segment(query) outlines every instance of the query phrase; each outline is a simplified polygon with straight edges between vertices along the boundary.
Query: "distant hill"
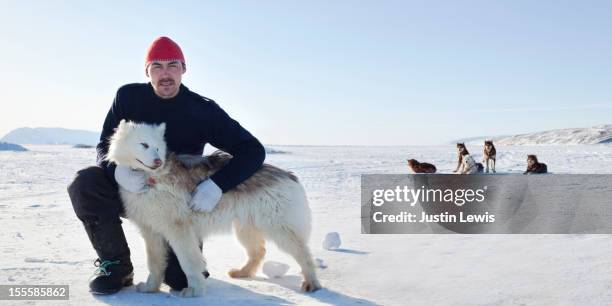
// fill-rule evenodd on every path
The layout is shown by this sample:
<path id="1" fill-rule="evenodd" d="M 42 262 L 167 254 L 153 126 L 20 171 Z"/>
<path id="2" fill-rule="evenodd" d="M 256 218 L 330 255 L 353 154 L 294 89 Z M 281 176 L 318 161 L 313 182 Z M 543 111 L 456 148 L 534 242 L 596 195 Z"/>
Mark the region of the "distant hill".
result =
<path id="1" fill-rule="evenodd" d="M 80 144 L 76 144 L 72 146 L 74 147 L 72 148 L 81 149 L 89 149 L 97 147 L 93 145 Z"/>
<path id="2" fill-rule="evenodd" d="M 269 147 L 265 146 L 264 146 L 266 154 L 286 154 L 289 152 L 284 151 Z"/>
<path id="3" fill-rule="evenodd" d="M 19 128 L 10 132 L 0 139 L 0 141 L 13 143 L 16 144 L 30 144 L 43 145 L 56 144 L 73 145 L 74 148 L 88 148 L 95 147 L 99 141 L 100 133 L 91 131 L 57 128 Z M 266 154 L 283 154 L 287 152 L 265 146 Z"/>
<path id="4" fill-rule="evenodd" d="M 36 144 L 40 145 L 55 144 L 67 144 L 74 145 L 78 144 L 93 145 L 97 144 L 100 136 L 100 132 L 59 128 L 29 128 L 25 127 L 13 130 L 0 139 L 0 141 L 8 142 L 18 144 Z"/>
<path id="5" fill-rule="evenodd" d="M 543 145 L 566 144 L 601 144 L 612 143 L 612 125 L 601 125 L 596 127 L 559 129 L 508 136 L 484 137 L 475 137 L 462 139 L 470 143 L 482 143 L 485 138 L 494 140 L 495 144 L 504 145 Z M 462 140 L 457 141 L 462 143 Z"/>
<path id="6" fill-rule="evenodd" d="M 455 140 L 449 143 L 453 145 L 457 143 L 465 143 L 466 145 L 471 144 L 481 144 L 485 141 L 483 140 L 494 139 L 501 137 L 499 136 L 478 136 L 474 137 L 469 137 Z"/>
<path id="7" fill-rule="evenodd" d="M 4 142 L 0 142 L 0 151 L 18 151 L 16 152 L 28 151 L 27 149 L 19 145 L 11 143 Z"/>

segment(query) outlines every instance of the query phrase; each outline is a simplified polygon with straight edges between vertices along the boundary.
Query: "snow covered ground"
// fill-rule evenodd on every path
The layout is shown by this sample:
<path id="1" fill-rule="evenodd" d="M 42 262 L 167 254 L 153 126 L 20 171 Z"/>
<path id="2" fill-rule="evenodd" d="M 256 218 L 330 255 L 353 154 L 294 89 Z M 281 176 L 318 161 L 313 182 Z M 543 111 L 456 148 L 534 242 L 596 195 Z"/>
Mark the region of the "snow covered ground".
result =
<path id="1" fill-rule="evenodd" d="M 361 147 L 273 146 L 289 154 L 268 154 L 267 162 L 294 171 L 306 187 L 313 212 L 313 231 L 310 243 L 315 257 L 323 260 L 329 267 L 317 270 L 325 288 L 313 294 L 302 294 L 299 290 L 300 281 L 297 265 L 273 246 L 268 246 L 267 259 L 290 264 L 290 271 L 281 279 L 268 279 L 261 271 L 256 279 L 236 280 L 225 275 L 229 269 L 241 265 L 246 257 L 232 235 L 217 236 L 205 242 L 204 249 L 211 274 L 207 295 L 198 300 L 179 298 L 165 286 L 156 294 L 139 294 L 132 287 L 111 296 L 92 296 L 87 290 L 88 279 L 92 273 L 95 254 L 80 223 L 75 216 L 65 190 L 77 170 L 94 163 L 95 149 L 74 149 L 69 146 L 27 146 L 29 152 L 0 152 L 0 284 L 70 284 L 70 304 L 190 305 L 196 302 L 214 305 L 269 305 L 312 304 L 356 305 L 461 304 L 612 304 L 612 238 L 608 235 L 360 235 L 360 173 L 408 173 L 404 160 L 411 158 L 436 164 L 440 172 L 449 173 L 456 166 L 454 146 L 383 147 Z M 576 146 L 498 146 L 498 172 L 523 172 L 527 154 L 535 153 L 555 173 L 612 173 L 612 145 L 580 145 Z M 137 283 L 147 276 L 143 243 L 134 226 L 125 221 L 126 234 L 131 247 Z M 341 234 L 342 246 L 334 251 L 324 250 L 320 244 L 328 231 Z M 59 305 L 67 302 L 28 302 L 0 301 L 0 305 L 30 304 Z M 481 146 L 469 146 L 477 160 L 481 159 Z"/>

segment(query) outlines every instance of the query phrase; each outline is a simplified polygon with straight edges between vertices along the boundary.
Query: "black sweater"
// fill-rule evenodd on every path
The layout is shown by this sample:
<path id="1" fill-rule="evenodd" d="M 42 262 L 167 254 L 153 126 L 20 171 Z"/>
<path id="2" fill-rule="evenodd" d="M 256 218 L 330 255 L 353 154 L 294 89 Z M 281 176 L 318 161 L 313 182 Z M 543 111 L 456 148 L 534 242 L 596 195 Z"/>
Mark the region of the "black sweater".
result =
<path id="1" fill-rule="evenodd" d="M 168 151 L 180 154 L 192 154 L 203 155 L 204 145 L 208 143 L 233 155 L 231 161 L 222 169 L 210 178 L 225 192 L 247 179 L 262 166 L 265 156 L 265 151 L 261 143 L 237 122 L 233 119 L 212 100 L 191 92 L 186 86 L 181 85 L 177 96 L 170 99 L 161 99 L 154 92 L 149 82 L 145 84 L 130 84 L 122 86 L 118 91 L 110 110 L 106 117 L 98 148 L 97 164 L 105 169 L 110 178 L 114 181 L 114 175 L 115 165 L 104 161 L 102 157 L 108 153 L 109 140 L 122 118 L 130 121 L 154 124 L 166 123 L 165 139 L 167 143 Z"/>

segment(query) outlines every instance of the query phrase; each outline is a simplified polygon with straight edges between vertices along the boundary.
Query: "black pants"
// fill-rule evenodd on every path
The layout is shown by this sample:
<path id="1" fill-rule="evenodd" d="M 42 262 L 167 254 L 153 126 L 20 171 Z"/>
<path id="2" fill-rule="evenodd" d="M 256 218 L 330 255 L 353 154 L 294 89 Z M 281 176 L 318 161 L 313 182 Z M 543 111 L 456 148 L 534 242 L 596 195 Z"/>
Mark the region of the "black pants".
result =
<path id="1" fill-rule="evenodd" d="M 68 190 L 74 210 L 77 216 L 86 226 L 91 224 L 96 226 L 115 225 L 121 223 L 120 216 L 125 218 L 123 204 L 120 198 L 117 185 L 110 179 L 102 168 L 96 166 L 92 166 L 78 171 L 74 180 L 68 188 Z M 169 246 L 164 282 L 169 285 L 172 289 L 179 290 L 187 287 L 187 279 L 179 264 L 178 259 Z M 125 240 L 125 236 L 122 234 L 112 238 L 119 244 L 125 245 L 127 255 L 129 258 L 129 249 L 126 241 L 117 241 L 117 239 L 121 240 Z"/>

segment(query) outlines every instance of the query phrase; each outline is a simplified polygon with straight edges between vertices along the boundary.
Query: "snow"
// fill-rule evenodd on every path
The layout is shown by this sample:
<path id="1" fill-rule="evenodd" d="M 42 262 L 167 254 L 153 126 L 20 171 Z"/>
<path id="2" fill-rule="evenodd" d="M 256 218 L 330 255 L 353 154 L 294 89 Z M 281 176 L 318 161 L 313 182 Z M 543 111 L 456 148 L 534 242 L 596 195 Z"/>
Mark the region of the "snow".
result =
<path id="1" fill-rule="evenodd" d="M 285 275 L 288 271 L 290 267 L 288 264 L 283 263 L 275 261 L 267 261 L 263 264 L 262 268 L 262 272 L 269 278 L 279 278 Z"/>
<path id="2" fill-rule="evenodd" d="M 339 233 L 335 232 L 329 232 L 331 233 L 327 233 L 322 243 L 322 245 L 323 249 L 328 250 L 335 250 L 339 248 L 341 244 L 341 241 Z"/>
<path id="3" fill-rule="evenodd" d="M 612 141 L 612 125 L 603 125 L 589 128 L 575 128 L 563 129 L 540 132 L 504 137 L 497 139 L 497 144 L 506 145 L 530 145 L 537 144 L 541 145 L 564 144 L 570 144 L 574 145 L 579 144 L 590 144 L 607 143 Z"/>
<path id="4" fill-rule="evenodd" d="M 29 152 L 0 152 L 0 222 L 2 230 L 0 237 L 0 284 L 70 284 L 70 303 L 76 305 L 118 304 L 123 305 L 191 305 L 195 304 L 228 305 L 331 304 L 335 305 L 482 304 L 609 304 L 612 299 L 612 241 L 608 235 L 360 235 L 360 173 L 409 173 L 405 159 L 412 158 L 434 163 L 441 173 L 450 173 L 456 165 L 454 145 L 440 146 L 380 147 L 338 146 L 334 147 L 298 146 L 275 146 L 292 154 L 270 154 L 266 161 L 295 172 L 307 190 L 313 213 L 313 231 L 309 242 L 314 257 L 322 260 L 317 271 L 325 288 L 312 294 L 301 294 L 299 268 L 292 259 L 272 245 L 267 246 L 266 260 L 290 264 L 289 272 L 281 278 L 267 279 L 260 270 L 254 279 L 231 279 L 226 272 L 242 265 L 245 260 L 244 251 L 231 235 L 215 236 L 205 242 L 204 251 L 211 275 L 206 296 L 195 299 L 180 299 L 164 285 L 160 294 L 139 294 L 131 286 L 112 296 L 92 296 L 87 289 L 88 279 L 94 271 L 95 254 L 80 223 L 74 214 L 65 189 L 76 171 L 95 162 L 95 149 L 74 149 L 69 146 L 28 146 Z M 554 173 L 612 173 L 612 145 L 540 146 L 498 146 L 498 173 L 518 173 L 524 171 L 526 154 L 536 154 Z M 135 282 L 145 281 L 147 274 L 144 244 L 135 227 L 126 220 L 124 224 L 135 267 Z M 342 237 L 342 248 L 332 251 L 321 249 L 321 242 L 328 232 L 338 232 Z M 479 161 L 482 146 L 467 146 Z M 67 301 L 45 302 L 27 304 L 64 305 Z"/>

